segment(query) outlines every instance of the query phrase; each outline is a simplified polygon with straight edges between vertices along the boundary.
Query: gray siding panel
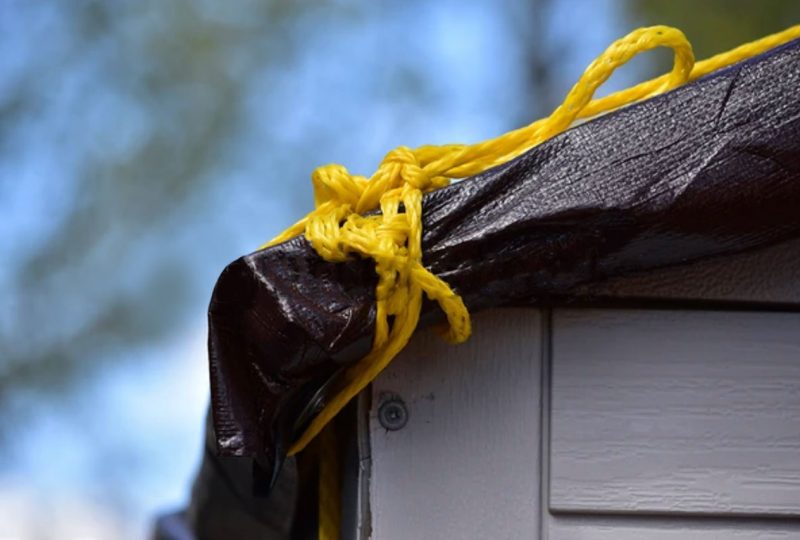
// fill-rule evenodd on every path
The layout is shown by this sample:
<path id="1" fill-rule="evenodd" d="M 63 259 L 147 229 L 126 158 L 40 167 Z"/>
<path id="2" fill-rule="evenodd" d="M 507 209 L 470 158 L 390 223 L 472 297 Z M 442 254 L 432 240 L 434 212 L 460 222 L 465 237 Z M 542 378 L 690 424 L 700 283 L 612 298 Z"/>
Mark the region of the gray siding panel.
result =
<path id="1" fill-rule="evenodd" d="M 665 513 L 732 515 L 800 515 L 800 314 L 775 313 L 607 310 L 557 310 L 554 315 L 553 334 L 550 510 L 557 512 Z"/>
<path id="2" fill-rule="evenodd" d="M 728 520 L 684 518 L 671 516 L 663 516 L 644 519 L 635 519 L 628 516 L 561 516 L 550 517 L 547 540 L 800 540 L 800 522 L 779 520 Z"/>
<path id="3" fill-rule="evenodd" d="M 373 384 L 370 423 L 372 470 L 370 495 L 373 538 L 383 540 L 405 540 L 419 538 L 510 539 L 533 538 L 539 529 L 541 320 L 539 311 L 511 309 L 478 314 L 474 319 L 474 334 L 468 343 L 457 346 L 447 344 L 431 329 L 419 331 L 408 347 Z M 377 409 L 388 394 L 402 397 L 409 410 L 408 424 L 399 431 L 386 431 L 376 419 Z"/>

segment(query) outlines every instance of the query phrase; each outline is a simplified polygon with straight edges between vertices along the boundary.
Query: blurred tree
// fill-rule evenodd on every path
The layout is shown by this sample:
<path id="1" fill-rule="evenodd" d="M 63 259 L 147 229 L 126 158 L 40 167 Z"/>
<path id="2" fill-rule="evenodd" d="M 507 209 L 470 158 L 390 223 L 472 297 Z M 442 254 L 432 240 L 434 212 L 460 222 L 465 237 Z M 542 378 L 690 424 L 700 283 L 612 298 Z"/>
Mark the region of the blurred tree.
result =
<path id="1" fill-rule="evenodd" d="M 663 24 L 679 28 L 685 33 L 692 44 L 697 59 L 703 59 L 741 44 L 781 30 L 800 21 L 800 3 L 795 0 L 771 0 L 756 2 L 749 0 L 627 0 L 627 9 L 633 21 L 638 25 Z M 671 59 L 662 55 L 657 62 L 652 62 L 650 76 L 668 71 Z"/>
<path id="2" fill-rule="evenodd" d="M 8 214 L 16 206 L 15 225 L 0 234 L 9 263 L 0 270 L 0 409 L 28 391 L 53 398 L 92 376 L 98 365 L 169 335 L 209 296 L 209 283 L 226 259 L 209 264 L 196 254 L 210 244 L 220 198 L 242 197 L 226 189 L 241 167 L 242 130 L 249 130 L 247 144 L 263 147 L 261 158 L 270 188 L 259 193 L 260 206 L 269 209 L 267 195 L 300 208 L 309 203 L 307 176 L 310 166 L 331 158 L 316 149 L 351 147 L 354 139 L 340 135 L 362 127 L 363 121 L 351 108 L 345 124 L 334 110 L 319 116 L 320 108 L 331 104 L 319 95 L 355 92 L 371 97 L 377 119 L 390 107 L 392 120 L 383 126 L 416 125 L 409 133 L 425 133 L 448 113 L 428 122 L 424 110 L 453 104 L 451 84 L 435 80 L 437 61 L 421 61 L 430 50 L 424 36 L 437 39 L 453 70 L 469 78 L 470 69 L 456 70 L 459 61 L 477 62 L 473 47 L 479 42 L 503 50 L 518 43 L 530 76 L 520 78 L 521 88 L 507 89 L 507 96 L 526 95 L 522 123 L 549 109 L 553 101 L 546 55 L 539 49 L 546 41 L 550 0 L 487 2 L 463 13 L 456 2 L 375 5 L 364 1 L 265 0 L 222 3 L 211 0 L 55 0 L 37 3 L 19 1 L 0 7 L 12 41 L 0 85 L 0 198 Z M 508 12 L 497 32 L 449 43 L 478 16 Z M 366 156 L 409 141 L 396 139 L 399 129 L 383 127 L 386 133 L 365 131 L 359 142 L 381 147 L 359 151 Z M 367 48 L 390 39 L 393 43 L 378 55 L 365 49 L 369 61 L 336 57 L 337 52 Z M 472 103 L 465 99 L 448 110 L 460 120 Z M 495 123 L 502 130 L 521 123 L 501 116 Z M 496 103 L 515 117 L 521 108 L 501 100 Z M 348 43 L 350 20 L 359 25 L 357 38 Z M 291 106 L 297 110 L 292 123 L 279 124 Z M 441 133 L 456 133 L 455 140 L 469 140 L 456 126 Z M 257 96 L 258 121 L 254 119 L 253 91 L 269 93 Z M 325 59 L 308 73 L 309 57 Z M 411 20 L 420 27 L 414 36 L 407 31 Z M 250 184 L 262 183 L 249 168 Z M 327 82 L 340 86 L 327 90 L 321 86 Z M 0 418 L 19 418 L 20 410 Z M 437 142 L 428 135 L 417 143 Z M 272 132 L 264 124 L 277 124 Z"/>
<path id="3" fill-rule="evenodd" d="M 512 30 L 516 35 L 522 54 L 522 62 L 520 67 L 525 73 L 525 88 L 521 99 L 527 104 L 519 121 L 519 125 L 524 125 L 537 118 L 541 118 L 549 114 L 561 101 L 565 92 L 562 87 L 564 82 L 555 77 L 553 71 L 558 67 L 553 60 L 562 54 L 567 45 L 554 36 L 553 27 L 551 23 L 553 6 L 553 0 L 525 0 L 512 3 L 509 15 Z"/>
<path id="4" fill-rule="evenodd" d="M 8 245 L 0 333 L 0 408 L 18 390 L 35 389 L 55 392 L 76 379 L 85 379 L 94 365 L 115 350 L 157 340 L 177 325 L 185 313 L 192 272 L 169 245 L 183 214 L 208 210 L 203 204 L 216 169 L 229 158 L 231 137 L 242 121 L 242 96 L 252 74 L 290 59 L 293 41 L 288 38 L 292 18 L 317 1 L 259 0 L 229 10 L 221 3 L 187 0 L 107 1 L 85 0 L 69 2 L 19 3 L 4 6 L 5 21 L 25 21 L 38 43 L 22 42 L 7 54 L 22 59 L 0 92 L 0 162 L 22 175 L 33 169 L 29 185 L 13 185 L 4 174 L 0 183 L 0 200 L 12 201 L 12 188 L 46 203 L 39 228 L 31 228 L 32 238 L 2 238 Z M 146 257 L 154 244 L 161 244 L 160 257 Z"/>
<path id="5" fill-rule="evenodd" d="M 222 3 L 211 0 L 80 0 L 31 3 L 19 1 L 1 5 L 0 32 L 9 36 L 0 69 L 0 199 L 6 219 L 0 226 L 0 244 L 7 263 L 0 270 L 0 424 L 19 421 L 27 407 L 8 408 L 48 396 L 50 401 L 90 380 L 105 362 L 133 353 L 175 332 L 208 298 L 210 284 L 223 263 L 240 253 L 241 248 L 219 255 L 219 211 L 226 201 L 244 198 L 234 183 L 237 173 L 250 183 L 269 186 L 257 192 L 261 212 L 270 212 L 269 198 L 300 210 L 309 202 L 308 171 L 315 164 L 341 155 L 354 139 L 341 134 L 362 129 L 361 146 L 346 155 L 384 153 L 391 145 L 415 142 L 397 138 L 404 133 L 424 134 L 445 116 L 429 121 L 424 111 L 451 104 L 451 81 L 435 81 L 436 61 L 420 62 L 429 51 L 425 36 L 443 40 L 439 45 L 453 67 L 473 52 L 471 41 L 447 42 L 480 13 L 528 8 L 522 0 L 479 6 L 467 16 L 453 18 L 458 2 L 375 5 L 364 1 L 264 0 Z M 366 131 L 353 101 L 344 121 L 326 97 L 347 93 L 372 99 L 369 124 L 383 125 L 383 132 Z M 544 85 L 543 57 L 536 57 L 531 79 L 525 85 Z M 503 31 L 498 35 L 482 34 L 490 46 L 507 47 Z M 197 254 L 216 244 L 218 257 L 210 263 Z M 461 118 L 470 100 L 455 104 L 448 112 Z M 257 159 L 262 165 L 242 171 L 241 159 Z M 389 39 L 393 44 L 376 56 L 370 48 Z M 341 58 L 354 50 L 364 49 L 363 58 Z M 408 21 L 419 23 L 419 34 L 408 34 Z M 456 126 L 441 133 L 456 133 L 455 141 L 466 138 Z M 514 40 L 527 45 L 521 28 Z M 499 118 L 500 129 L 515 125 Z M 398 122 L 413 129 L 397 130 Z"/>

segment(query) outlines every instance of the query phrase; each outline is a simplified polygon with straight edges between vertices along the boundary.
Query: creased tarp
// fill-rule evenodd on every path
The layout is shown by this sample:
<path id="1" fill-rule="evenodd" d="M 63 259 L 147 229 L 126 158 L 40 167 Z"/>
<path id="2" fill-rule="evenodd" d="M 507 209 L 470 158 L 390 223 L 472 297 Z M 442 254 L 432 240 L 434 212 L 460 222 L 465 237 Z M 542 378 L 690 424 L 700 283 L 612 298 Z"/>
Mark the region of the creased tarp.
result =
<path id="1" fill-rule="evenodd" d="M 424 197 L 424 265 L 455 288 L 472 312 L 489 307 L 575 300 L 574 287 L 630 273 L 642 272 L 766 246 L 800 236 L 800 44 L 796 41 L 668 93 L 580 125 L 544 143 L 507 164 Z M 209 350 L 214 425 L 220 454 L 253 456 L 268 470 L 276 471 L 288 444 L 296 434 L 300 413 L 323 384 L 369 351 L 374 323 L 373 291 L 376 281 L 372 261 L 358 259 L 338 264 L 324 262 L 301 237 L 238 259 L 224 270 L 214 290 L 209 311 Z M 422 325 L 441 320 L 434 304 L 425 305 Z"/>

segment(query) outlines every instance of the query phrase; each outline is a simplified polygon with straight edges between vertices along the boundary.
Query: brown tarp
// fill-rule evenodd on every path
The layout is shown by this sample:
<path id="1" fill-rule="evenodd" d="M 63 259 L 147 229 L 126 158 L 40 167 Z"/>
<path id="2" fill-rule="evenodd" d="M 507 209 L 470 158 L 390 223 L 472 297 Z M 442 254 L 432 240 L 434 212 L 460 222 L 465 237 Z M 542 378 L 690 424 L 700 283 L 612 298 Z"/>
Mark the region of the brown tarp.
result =
<path id="1" fill-rule="evenodd" d="M 765 247 L 800 235 L 800 42 L 796 41 L 655 98 L 628 107 L 576 127 L 540 145 L 507 164 L 424 197 L 424 264 L 461 294 L 471 312 L 494 306 L 555 304 L 592 300 L 576 289 L 612 278 Z M 192 506 L 194 513 L 214 505 L 202 496 L 204 482 L 218 481 L 234 492 L 244 489 L 248 494 L 236 496 L 243 506 L 259 485 L 235 467 L 225 460 L 235 456 L 251 457 L 266 480 L 260 485 L 288 491 L 298 474 L 295 461 L 279 476 L 286 448 L 335 386 L 336 375 L 368 352 L 373 334 L 375 276 L 372 261 L 356 259 L 340 264 L 325 263 L 302 237 L 240 258 L 225 268 L 215 288 L 209 310 L 209 348 L 213 419 L 208 452 Z M 443 321 L 434 304 L 425 304 L 421 325 Z M 181 514 L 162 522 L 162 532 L 182 521 Z M 261 503 L 250 501 L 257 515 Z"/>

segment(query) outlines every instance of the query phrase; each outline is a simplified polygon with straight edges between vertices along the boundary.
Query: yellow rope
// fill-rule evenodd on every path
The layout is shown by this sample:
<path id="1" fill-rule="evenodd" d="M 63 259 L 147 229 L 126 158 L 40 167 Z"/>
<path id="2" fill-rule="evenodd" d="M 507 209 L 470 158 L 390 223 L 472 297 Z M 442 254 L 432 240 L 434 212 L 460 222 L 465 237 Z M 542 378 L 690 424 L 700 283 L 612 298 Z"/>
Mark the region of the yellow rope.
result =
<path id="1" fill-rule="evenodd" d="M 346 372 L 346 385 L 323 409 L 289 450 L 290 455 L 300 452 L 349 401 L 373 380 L 406 345 L 417 325 L 424 293 L 438 304 L 447 316 L 449 328 L 446 338 L 456 343 L 466 340 L 471 333 L 470 316 L 460 297 L 445 283 L 422 266 L 421 237 L 421 203 L 423 194 L 448 185 L 450 180 L 471 176 L 508 161 L 568 128 L 574 121 L 612 110 L 671 89 L 721 68 L 756 55 L 800 36 L 800 25 L 749 43 L 695 64 L 690 43 L 680 30 L 664 26 L 637 29 L 614 43 L 589 66 L 558 108 L 548 117 L 490 140 L 472 145 L 423 146 L 414 150 L 402 146 L 390 152 L 370 179 L 351 174 L 341 165 L 325 165 L 312 173 L 316 209 L 261 248 L 273 245 L 303 233 L 322 259 L 339 263 L 354 254 L 374 259 L 379 280 L 376 289 L 376 325 L 372 351 Z M 638 53 L 664 46 L 674 50 L 674 66 L 670 73 L 602 98 L 591 100 L 595 91 L 614 71 Z M 338 492 L 340 483 L 335 448 L 331 430 L 326 429 L 320 447 L 320 500 L 319 539 L 337 540 L 339 536 Z M 379 207 L 382 214 L 365 217 L 361 215 Z"/>
<path id="2" fill-rule="evenodd" d="M 421 238 L 421 203 L 423 194 L 448 185 L 450 180 L 471 176 L 508 161 L 568 128 L 575 120 L 590 117 L 666 91 L 723 67 L 753 56 L 800 36 L 800 24 L 695 64 L 691 46 L 683 33 L 675 28 L 660 26 L 637 29 L 614 43 L 590 64 L 559 107 L 548 117 L 490 140 L 471 145 L 422 146 L 416 149 L 401 147 L 389 152 L 371 178 L 351 174 L 342 166 L 333 164 L 320 167 L 312 173 L 316 209 L 261 248 L 304 234 L 321 258 L 331 262 L 340 262 L 355 254 L 374 260 L 377 274 L 375 335 L 371 352 L 346 372 L 346 385 L 312 421 L 306 430 L 288 451 L 290 455 L 301 451 L 347 403 L 373 380 L 406 345 L 417 325 L 424 294 L 439 304 L 449 323 L 448 340 L 457 343 L 468 339 L 471 330 L 469 313 L 460 297 L 443 281 L 427 270 L 422 263 Z M 674 66 L 670 73 L 602 98 L 592 100 L 594 92 L 620 66 L 637 54 L 657 47 L 668 47 L 674 50 Z M 380 207 L 381 214 L 367 216 L 361 215 Z"/>
<path id="3" fill-rule="evenodd" d="M 338 540 L 341 526 L 340 492 L 341 488 L 341 478 L 338 455 L 338 447 L 334 428 L 336 423 L 329 423 L 322 431 L 317 439 L 316 444 L 320 453 L 319 459 L 318 502 L 318 540 Z"/>

